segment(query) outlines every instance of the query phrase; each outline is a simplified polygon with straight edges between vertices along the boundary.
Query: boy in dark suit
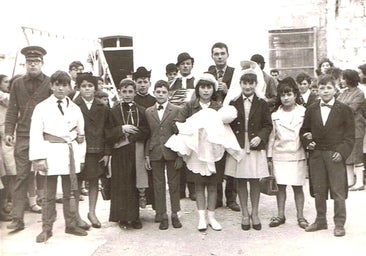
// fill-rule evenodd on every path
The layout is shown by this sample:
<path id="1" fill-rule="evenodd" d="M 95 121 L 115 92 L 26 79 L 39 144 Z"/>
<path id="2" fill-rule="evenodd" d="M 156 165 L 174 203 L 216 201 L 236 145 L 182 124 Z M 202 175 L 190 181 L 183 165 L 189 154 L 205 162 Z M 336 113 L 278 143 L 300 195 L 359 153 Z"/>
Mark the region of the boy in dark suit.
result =
<path id="1" fill-rule="evenodd" d="M 150 130 L 150 136 L 146 144 L 145 157 L 146 169 L 152 171 L 156 212 L 156 221 L 160 222 L 159 229 L 162 230 L 168 229 L 168 219 L 166 207 L 165 168 L 166 166 L 171 204 L 171 217 L 173 228 L 181 228 L 182 226 L 179 220 L 177 212 L 180 210 L 180 191 L 179 187 L 180 173 L 178 169 L 182 164 L 182 159 L 172 150 L 164 146 L 164 145 L 173 133 L 172 126 L 175 118 L 178 114 L 180 108 L 168 102 L 168 94 L 169 86 L 168 82 L 161 80 L 156 82 L 154 90 L 154 96 L 156 97 L 157 103 L 146 109 L 145 114 Z"/>
<path id="2" fill-rule="evenodd" d="M 318 91 L 320 98 L 320 104 L 313 104 L 307 108 L 303 125 L 300 132 L 302 136 L 304 146 L 310 151 L 309 158 L 311 185 L 313 189 L 317 214 L 316 221 L 305 229 L 308 232 L 327 229 L 326 210 L 326 202 L 329 190 L 332 199 L 334 200 L 334 221 L 335 223 L 334 236 L 345 236 L 345 231 L 344 226 L 346 219 L 346 210 L 345 201 L 348 189 L 345 161 L 351 153 L 353 147 L 355 135 L 355 128 L 354 119 L 352 111 L 349 107 L 338 101 L 334 97 L 336 90 L 334 78 L 329 75 L 325 75 L 319 79 L 318 86 Z"/>

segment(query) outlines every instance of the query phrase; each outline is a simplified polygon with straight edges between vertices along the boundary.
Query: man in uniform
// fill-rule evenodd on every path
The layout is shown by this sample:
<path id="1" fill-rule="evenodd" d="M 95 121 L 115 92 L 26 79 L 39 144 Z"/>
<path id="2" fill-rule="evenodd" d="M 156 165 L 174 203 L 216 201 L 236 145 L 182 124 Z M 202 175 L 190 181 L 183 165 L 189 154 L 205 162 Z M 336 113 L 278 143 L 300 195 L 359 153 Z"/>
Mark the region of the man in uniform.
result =
<path id="1" fill-rule="evenodd" d="M 8 108 L 5 121 L 5 140 L 8 145 L 13 145 L 16 141 L 14 155 L 15 159 L 17 174 L 14 188 L 12 216 L 12 221 L 6 228 L 16 230 L 20 230 L 24 229 L 24 212 L 27 199 L 27 194 L 28 180 L 31 174 L 31 163 L 29 160 L 29 136 L 31 117 L 34 109 L 37 104 L 51 95 L 49 77 L 42 73 L 43 57 L 46 53 L 45 49 L 39 46 L 29 46 L 22 49 L 21 52 L 25 57 L 26 61 L 26 74 L 15 80 L 11 88 Z M 15 130 L 16 128 L 16 140 L 14 139 Z"/>

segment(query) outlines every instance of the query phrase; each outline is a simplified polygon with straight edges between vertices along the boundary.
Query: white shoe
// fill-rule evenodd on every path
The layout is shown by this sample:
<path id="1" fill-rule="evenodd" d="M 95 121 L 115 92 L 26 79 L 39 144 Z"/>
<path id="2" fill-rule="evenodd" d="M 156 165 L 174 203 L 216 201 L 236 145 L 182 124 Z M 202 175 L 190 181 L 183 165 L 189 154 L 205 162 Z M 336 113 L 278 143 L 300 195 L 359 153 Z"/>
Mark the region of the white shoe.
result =
<path id="1" fill-rule="evenodd" d="M 206 231 L 207 227 L 207 224 L 205 214 L 206 211 L 204 210 L 198 210 L 199 216 L 199 220 L 198 227 L 197 227 L 199 231 Z"/>
<path id="2" fill-rule="evenodd" d="M 219 224 L 215 218 L 215 212 L 213 211 L 208 211 L 208 222 L 212 229 L 216 231 L 220 231 L 222 230 L 222 226 Z"/>

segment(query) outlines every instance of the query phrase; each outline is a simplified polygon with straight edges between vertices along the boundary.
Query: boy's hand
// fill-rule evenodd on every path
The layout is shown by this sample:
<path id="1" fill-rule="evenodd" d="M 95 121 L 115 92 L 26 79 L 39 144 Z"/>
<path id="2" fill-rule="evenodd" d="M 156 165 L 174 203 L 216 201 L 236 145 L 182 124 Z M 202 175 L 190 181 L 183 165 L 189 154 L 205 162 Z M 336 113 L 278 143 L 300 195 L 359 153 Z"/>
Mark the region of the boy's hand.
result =
<path id="1" fill-rule="evenodd" d="M 109 161 L 109 156 L 108 155 L 104 155 L 99 161 L 100 162 L 104 162 L 104 166 L 107 166 Z"/>
<path id="2" fill-rule="evenodd" d="M 250 147 L 256 147 L 260 144 L 261 140 L 261 138 L 257 136 L 253 138 L 250 142 Z"/>
<path id="3" fill-rule="evenodd" d="M 316 145 L 317 144 L 313 141 L 309 143 L 307 147 L 308 150 L 314 150 Z"/>
<path id="4" fill-rule="evenodd" d="M 32 161 L 33 169 L 34 171 L 38 171 L 47 172 L 47 163 L 45 159 L 38 159 L 40 160 L 36 160 Z"/>
<path id="5" fill-rule="evenodd" d="M 85 138 L 85 136 L 83 135 L 77 135 L 76 140 L 78 144 L 80 144 L 84 142 Z"/>
<path id="6" fill-rule="evenodd" d="M 175 162 L 175 166 L 174 166 L 176 170 L 177 170 L 183 167 L 183 159 L 181 157 L 177 157 Z"/>
<path id="7" fill-rule="evenodd" d="M 334 152 L 331 157 L 332 161 L 337 162 L 338 162 L 342 161 L 342 157 L 340 153 L 336 152 Z"/>
<path id="8" fill-rule="evenodd" d="M 136 126 L 132 125 L 122 125 L 122 129 L 124 133 L 131 134 L 136 134 L 139 130 Z"/>
<path id="9" fill-rule="evenodd" d="M 152 169 L 149 156 L 145 156 L 145 169 L 148 170 L 152 170 Z"/>

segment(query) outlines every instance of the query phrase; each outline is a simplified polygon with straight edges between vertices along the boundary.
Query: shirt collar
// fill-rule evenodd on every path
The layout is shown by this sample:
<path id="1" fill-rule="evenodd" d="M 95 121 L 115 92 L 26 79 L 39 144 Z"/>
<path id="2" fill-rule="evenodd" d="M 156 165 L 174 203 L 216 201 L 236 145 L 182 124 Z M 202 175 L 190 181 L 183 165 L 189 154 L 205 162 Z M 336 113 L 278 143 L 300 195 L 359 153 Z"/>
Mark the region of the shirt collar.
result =
<path id="1" fill-rule="evenodd" d="M 164 109 L 167 107 L 168 101 L 164 102 L 166 103 L 160 104 L 157 102 L 156 103 L 156 107 L 160 107 L 158 106 L 162 105 Z"/>
<path id="2" fill-rule="evenodd" d="M 247 99 L 247 98 L 251 101 L 249 102 L 253 102 L 254 93 L 253 95 L 252 93 L 252 95 L 248 97 L 243 94 L 242 93 L 243 100 Z"/>
<path id="3" fill-rule="evenodd" d="M 94 98 L 90 101 L 88 101 L 82 97 L 81 96 L 82 100 L 86 103 L 84 104 L 92 104 L 94 100 Z"/>
<path id="4" fill-rule="evenodd" d="M 182 78 L 180 79 L 184 78 L 189 79 L 193 78 L 193 74 L 192 73 L 187 76 L 183 77 L 180 72 L 179 72 L 177 76 L 177 78 Z"/>
<path id="5" fill-rule="evenodd" d="M 215 68 L 216 68 L 216 72 L 217 74 L 220 70 L 224 71 L 222 72 L 225 73 L 227 68 L 227 65 L 225 65 L 225 67 L 221 69 L 218 69 L 216 65 Z"/>
<path id="6" fill-rule="evenodd" d="M 325 103 L 321 98 L 320 103 L 320 104 L 323 103 L 328 105 L 333 106 L 335 102 L 335 98 L 333 97 L 329 102 Z"/>

